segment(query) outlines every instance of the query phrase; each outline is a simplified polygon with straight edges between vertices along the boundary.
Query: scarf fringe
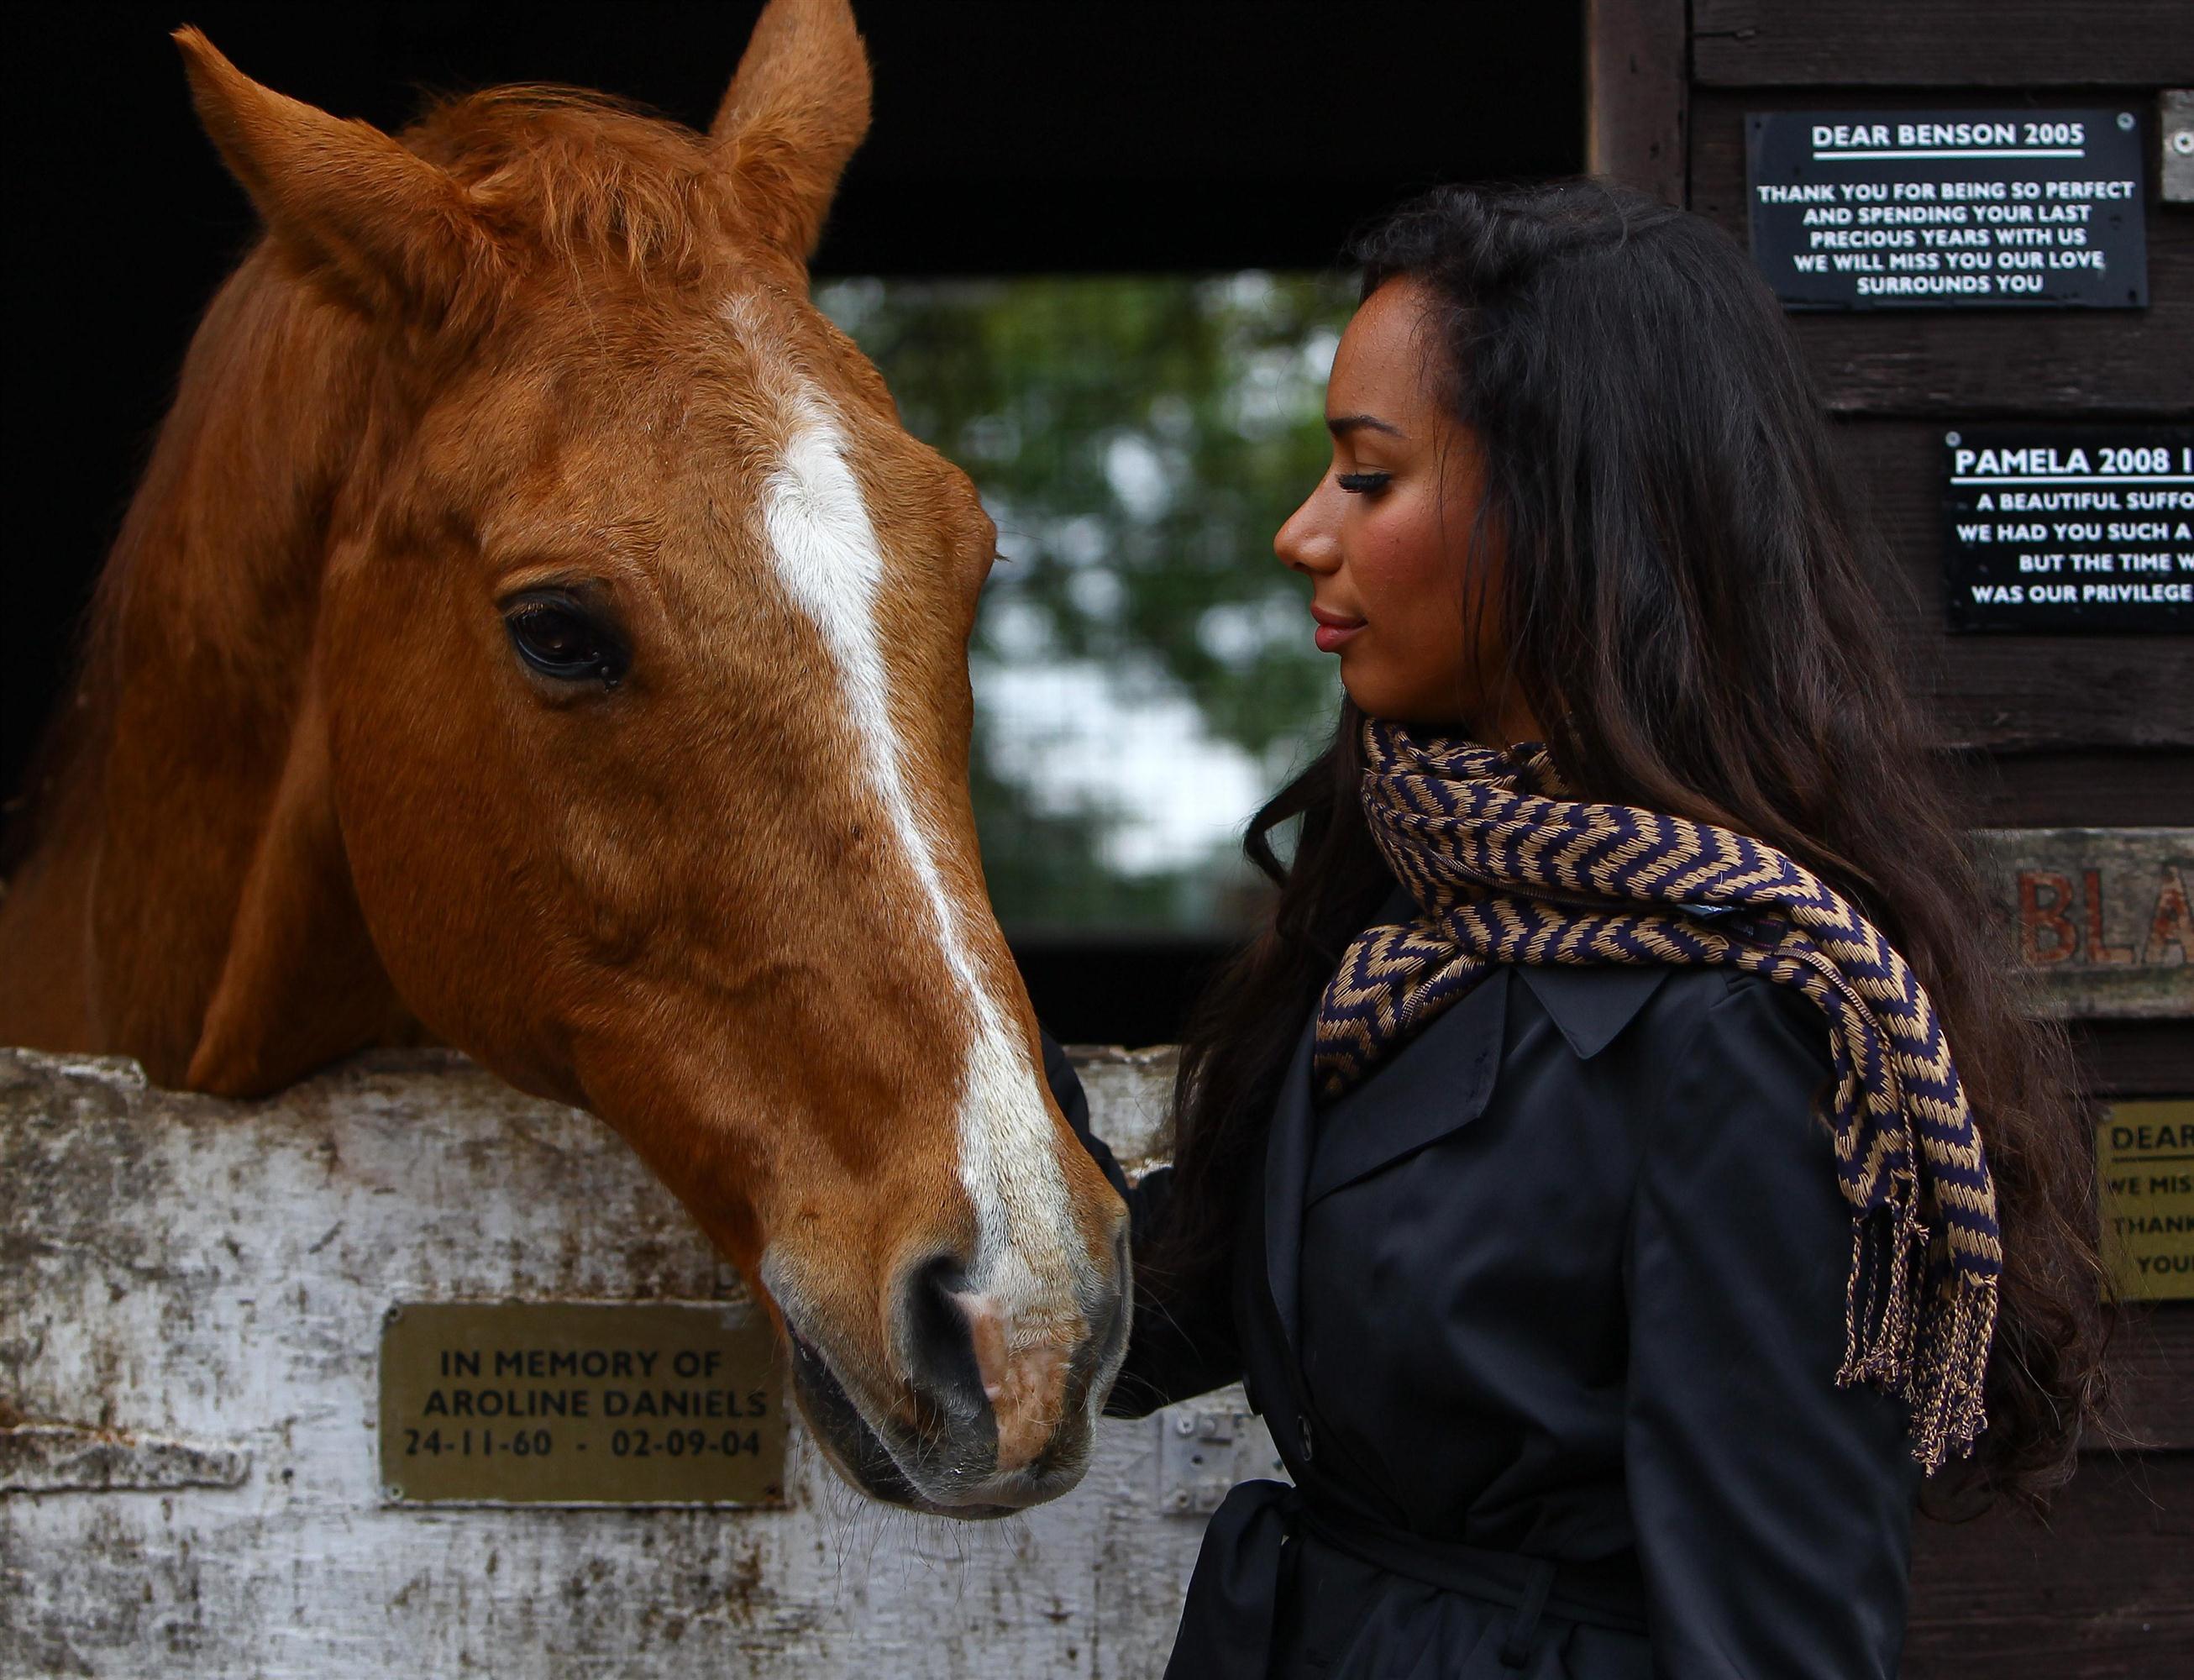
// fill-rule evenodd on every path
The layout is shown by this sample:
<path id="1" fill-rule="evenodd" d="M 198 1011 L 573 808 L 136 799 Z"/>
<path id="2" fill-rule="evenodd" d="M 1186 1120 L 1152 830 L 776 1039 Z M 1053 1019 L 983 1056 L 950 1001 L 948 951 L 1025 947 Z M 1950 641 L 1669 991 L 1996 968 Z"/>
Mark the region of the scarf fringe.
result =
<path id="1" fill-rule="evenodd" d="M 1835 1380 L 1841 1387 L 1864 1383 L 1904 1400 L 1909 1409 L 1912 1458 L 1932 1476 L 1949 1458 L 1968 1456 L 1986 1425 L 1985 1379 L 1998 1306 L 1998 1280 L 1951 1272 L 1931 1289 L 1928 1279 L 1929 1233 L 1908 1198 L 1854 1221 L 1853 1260 L 1847 1284 L 1846 1353 Z"/>

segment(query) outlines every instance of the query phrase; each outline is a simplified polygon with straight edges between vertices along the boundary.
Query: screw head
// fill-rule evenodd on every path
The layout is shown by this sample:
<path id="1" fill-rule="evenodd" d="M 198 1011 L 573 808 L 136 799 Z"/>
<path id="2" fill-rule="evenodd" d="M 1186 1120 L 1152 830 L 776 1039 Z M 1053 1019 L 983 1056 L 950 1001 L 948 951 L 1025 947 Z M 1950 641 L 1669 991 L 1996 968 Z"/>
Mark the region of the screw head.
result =
<path id="1" fill-rule="evenodd" d="M 405 1490 L 400 1485 L 393 1483 L 385 1485 L 383 1491 L 385 1499 L 393 1501 L 401 1501 L 405 1496 Z"/>
<path id="2" fill-rule="evenodd" d="M 2117 125 L 2121 130 L 2131 130 L 2135 125 L 2135 118 L 2132 112 L 2120 112 L 2116 119 Z"/>
<path id="3" fill-rule="evenodd" d="M 2171 146 L 2174 152 L 2181 156 L 2194 155 L 2194 129 L 2181 129 L 2174 132 L 2170 138 Z"/>
<path id="4" fill-rule="evenodd" d="M 1961 441 L 1961 436 L 1960 433 L 1953 431 L 1944 434 L 1944 441 L 1947 446 L 1956 447 Z"/>
<path id="5" fill-rule="evenodd" d="M 1175 1433 L 1184 1437 L 1192 1436 L 1198 1432 L 1196 1421 L 1191 1415 L 1182 1414 L 1176 1417 L 1174 1421 Z"/>

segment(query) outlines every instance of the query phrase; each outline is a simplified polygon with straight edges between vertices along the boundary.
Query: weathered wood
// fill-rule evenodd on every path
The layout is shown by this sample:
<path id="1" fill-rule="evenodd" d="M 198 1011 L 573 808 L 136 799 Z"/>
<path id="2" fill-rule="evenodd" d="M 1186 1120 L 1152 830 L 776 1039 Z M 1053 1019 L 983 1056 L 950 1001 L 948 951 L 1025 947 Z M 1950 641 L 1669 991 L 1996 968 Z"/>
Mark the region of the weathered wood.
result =
<path id="1" fill-rule="evenodd" d="M 2006 1510 L 1961 1525 L 1925 1522 L 1915 1529 L 1912 1608 L 1903 1675 L 1906 1680 L 2150 1680 L 2194 1671 L 2194 1596 L 2187 1591 L 2186 1560 L 2194 1545 L 2194 1453 L 2157 1453 L 2116 1462 L 2091 1458 L 2058 1499 L 2047 1527 Z"/>
<path id="2" fill-rule="evenodd" d="M 1069 1498 L 1008 1522 L 969 1526 L 887 1511 L 852 1494 L 793 1431 L 784 1510 L 406 1508 L 384 1503 L 376 1462 L 376 1357 L 383 1310 L 396 1299 L 710 1300 L 738 1290 L 673 1200 L 598 1120 L 520 1096 L 456 1056 L 415 1053 L 366 1057 L 261 1104 L 231 1103 L 148 1090 L 130 1063 L 0 1054 L 0 1428 L 45 1427 L 83 1445 L 104 1430 L 123 1456 L 49 1482 L 79 1488 L 0 1496 L 0 1675 L 311 1677 L 314 1680 L 408 1674 L 951 1677 L 1156 1675 L 1169 1647 L 1202 1525 L 1194 1516 L 1206 1472 L 1271 1471 L 1269 1437 L 1234 1434 L 1222 1463 L 1163 1452 L 1168 1418 L 1106 1425 L 1088 1480 Z M 1096 1122 L 1131 1156 L 1147 1154 L 1165 1058 L 1102 1053 L 1083 1059 Z M 249 1458 L 237 1486 L 181 1485 L 226 1477 L 238 1459 L 146 1457 L 151 1435 Z M 1206 1401 L 1232 1424 L 1239 1390 Z"/>
<path id="3" fill-rule="evenodd" d="M 2155 86 L 2194 78 L 2194 32 L 2184 0 L 2082 0 L 2076 9 L 2054 0 L 1842 0 L 1831 7 L 1796 0 L 1692 0 L 1692 75 L 1699 84 L 1754 87 L 1862 83 L 1942 86 Z"/>
<path id="4" fill-rule="evenodd" d="M 251 1462 L 248 1452 L 227 1446 L 74 1425 L 22 1423 L 0 1426 L 0 1493 L 44 1493 L 61 1492 L 161 1491 L 192 1487 L 234 1487 L 244 1483 Z"/>
<path id="5" fill-rule="evenodd" d="M 2144 310 L 1946 309 L 1793 314 L 1791 325 L 1824 400 L 1832 411 L 1976 420 L 2030 417 L 2184 417 L 2194 400 L 2194 216 L 2151 206 L 2148 215 L 2150 306 Z M 1695 91 L 1689 118 L 1690 205 L 1748 244 L 1744 118 L 1749 112 L 1791 108 L 1914 109 L 1939 106 L 1946 95 L 1926 99 L 1898 90 L 1845 88 L 1799 99 L 1783 94 Z M 2033 102 L 2043 106 L 2096 102 L 2061 89 L 2036 89 Z"/>
<path id="6" fill-rule="evenodd" d="M 2194 89 L 2180 88 L 2164 90 L 2160 98 L 2158 112 L 2159 196 L 2162 203 L 2183 206 L 2194 203 Z"/>
<path id="7" fill-rule="evenodd" d="M 1667 204 L 1682 205 L 1687 181 L 1685 150 L 1686 115 L 1688 96 L 1685 0 L 1588 0 L 1586 29 L 1587 166 L 1589 171 L 1640 187 Z"/>
<path id="8" fill-rule="evenodd" d="M 2078 827 L 1981 831 L 1977 837 L 1984 884 L 1993 895 L 2018 961 L 2042 982 L 2050 1008 L 2065 1015 L 2139 1018 L 2194 1016 L 2194 908 L 2190 908 L 2190 883 L 2194 883 L 2194 829 Z"/>

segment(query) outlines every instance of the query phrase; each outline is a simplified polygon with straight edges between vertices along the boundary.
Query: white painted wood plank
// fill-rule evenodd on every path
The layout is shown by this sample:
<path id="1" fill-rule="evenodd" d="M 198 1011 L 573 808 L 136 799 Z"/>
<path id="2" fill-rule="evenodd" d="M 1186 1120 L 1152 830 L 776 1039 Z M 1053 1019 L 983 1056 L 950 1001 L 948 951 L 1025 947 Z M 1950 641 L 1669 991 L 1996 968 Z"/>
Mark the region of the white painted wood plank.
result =
<path id="1" fill-rule="evenodd" d="M 612 1676 L 1132 1677 L 1161 1671 L 1201 1530 L 1200 1519 L 1161 1513 L 1159 1420 L 1106 1426 L 1090 1476 L 1068 1499 L 1008 1522 L 974 1526 L 882 1510 L 841 1485 L 794 1430 L 785 1511 L 392 1509 L 376 1480 L 376 1357 L 382 1311 L 400 1298 L 709 1299 L 738 1289 L 673 1202 L 599 1121 L 519 1096 L 454 1055 L 406 1052 L 361 1058 L 267 1102 L 236 1104 L 148 1089 L 132 1063 L 0 1050 L 0 1400 L 20 1421 L 118 1431 L 106 1487 L 0 1494 L 0 1673 L 163 1677 Z M 1149 1154 L 1171 1068 L 1166 1059 L 1086 1053 L 1095 1122 L 1131 1158 Z M 243 1470 L 235 1487 L 180 1486 L 164 1441 Z M 1238 1461 L 1270 1459 L 1261 1435 Z"/>

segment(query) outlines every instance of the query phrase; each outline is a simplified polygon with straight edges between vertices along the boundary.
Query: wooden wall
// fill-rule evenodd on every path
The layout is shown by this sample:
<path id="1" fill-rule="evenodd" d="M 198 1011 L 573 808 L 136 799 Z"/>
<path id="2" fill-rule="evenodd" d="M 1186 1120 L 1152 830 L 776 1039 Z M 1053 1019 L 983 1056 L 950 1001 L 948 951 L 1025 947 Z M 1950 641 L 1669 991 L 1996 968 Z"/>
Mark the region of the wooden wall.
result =
<path id="1" fill-rule="evenodd" d="M 1653 190 L 1747 239 L 1746 113 L 1784 110 L 2122 105 L 2146 124 L 2151 304 L 2144 310 L 1932 309 L 1792 315 L 1790 323 L 1909 591 L 1894 625 L 1908 671 L 1933 702 L 1954 763 L 1970 775 L 1984 825 L 2012 829 L 2194 827 L 2194 641 L 2183 635 L 1950 635 L 1943 625 L 1940 448 L 1946 423 L 2010 420 L 2185 420 L 2194 414 L 2194 207 L 2159 202 L 2154 131 L 2159 90 L 2194 86 L 2194 6 L 2175 0 L 1593 0 L 1589 28 L 1592 167 Z M 2194 1672 L 2194 1301 L 2130 1312 L 2117 1338 L 2122 1424 L 2138 1451 L 2095 1442 L 2048 1529 L 1998 1516 L 1967 1526 L 1922 1525 L 1906 1675 L 2015 1680 Z M 2108 1100 L 2194 1095 L 2194 1033 L 2184 970 L 2166 977 L 2177 1012 L 2143 1019 L 2083 1018 L 2074 1026 L 2093 1091 Z"/>

